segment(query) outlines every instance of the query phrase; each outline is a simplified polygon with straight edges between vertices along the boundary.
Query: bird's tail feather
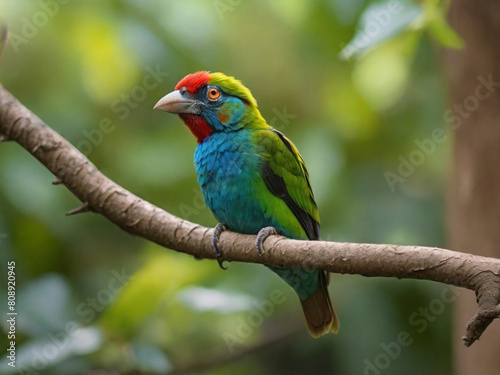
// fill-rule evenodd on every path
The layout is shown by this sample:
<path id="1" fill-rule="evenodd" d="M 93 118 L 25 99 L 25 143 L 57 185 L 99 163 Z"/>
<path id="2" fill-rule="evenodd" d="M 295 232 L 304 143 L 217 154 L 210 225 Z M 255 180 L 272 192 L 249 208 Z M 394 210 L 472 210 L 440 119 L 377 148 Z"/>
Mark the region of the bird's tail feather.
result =
<path id="1" fill-rule="evenodd" d="M 339 320 L 336 313 L 329 295 L 327 287 L 329 282 L 329 275 L 324 272 L 318 272 L 318 290 L 303 300 L 301 298 L 301 303 L 310 334 L 314 337 L 319 337 L 327 333 L 337 333 L 339 329 Z"/>

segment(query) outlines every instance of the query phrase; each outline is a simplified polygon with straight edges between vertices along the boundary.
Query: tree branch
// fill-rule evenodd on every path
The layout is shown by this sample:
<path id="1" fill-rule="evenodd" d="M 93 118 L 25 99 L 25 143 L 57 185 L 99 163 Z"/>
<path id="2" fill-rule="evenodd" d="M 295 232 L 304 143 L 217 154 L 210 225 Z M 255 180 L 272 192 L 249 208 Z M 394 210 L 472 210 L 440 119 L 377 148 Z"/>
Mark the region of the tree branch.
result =
<path id="1" fill-rule="evenodd" d="M 255 248 L 255 236 L 223 231 L 219 244 L 225 260 L 319 269 L 335 273 L 431 280 L 474 290 L 478 301 L 478 311 L 467 324 L 464 342 L 467 347 L 478 339 L 492 321 L 500 316 L 500 259 L 483 257 L 431 247 L 346 243 L 290 240 L 279 236 L 270 236 L 265 243 L 265 254 L 259 256 Z M 88 159 L 66 140 L 26 108 L 0 84 L 0 137 L 17 142 L 50 170 L 84 205 L 71 213 L 90 211 L 101 214 L 127 232 L 145 238 L 162 246 L 200 258 L 215 259 L 211 244 L 213 230 L 178 218 L 129 192 L 105 176 Z"/>

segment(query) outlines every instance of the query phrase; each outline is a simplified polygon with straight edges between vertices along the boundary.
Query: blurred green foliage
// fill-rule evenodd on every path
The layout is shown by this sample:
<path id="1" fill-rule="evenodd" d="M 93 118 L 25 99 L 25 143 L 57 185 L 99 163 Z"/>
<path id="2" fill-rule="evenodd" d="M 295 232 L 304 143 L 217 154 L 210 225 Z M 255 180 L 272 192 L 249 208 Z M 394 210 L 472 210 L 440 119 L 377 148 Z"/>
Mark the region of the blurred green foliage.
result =
<path id="1" fill-rule="evenodd" d="M 444 246 L 442 205 L 449 143 L 440 144 L 393 187 L 387 181 L 386 172 L 397 174 L 400 166 L 436 128 L 442 128 L 446 100 L 435 40 L 457 48 L 462 42 L 443 20 L 444 5 L 434 0 L 415 5 L 406 1 L 370 3 L 364 0 L 266 1 L 213 0 L 207 1 L 38 1 L 1 1 L 0 16 L 10 26 L 10 42 L 0 61 L 0 82 L 24 104 L 88 156 L 104 173 L 132 192 L 174 214 L 208 227 L 217 223 L 202 201 L 191 160 L 196 143 L 179 119 L 151 109 L 184 75 L 199 70 L 221 71 L 239 78 L 251 89 L 265 118 L 295 141 L 308 166 L 322 221 L 322 238 L 328 240 Z M 63 214 L 80 204 L 63 186 L 51 186 L 54 177 L 16 143 L 0 143 L 0 267 L 2 343 L 6 343 L 6 261 L 16 260 L 17 286 L 17 369 L 31 374 L 85 374 L 93 369 L 116 370 L 121 373 L 274 374 L 380 374 L 445 374 L 450 372 L 451 305 L 443 301 L 444 286 L 426 282 L 333 275 L 330 290 L 342 323 L 340 333 L 315 340 L 308 336 L 296 295 L 272 273 L 259 265 L 233 264 L 223 273 L 214 262 L 196 260 L 132 237 L 93 213 L 67 217 Z M 2 356 L 1 373 L 13 373 Z M 353 43 L 362 35 L 368 38 L 362 48 Z M 389 7 L 400 5 L 405 11 L 391 13 Z M 394 344 L 403 332 L 404 343 Z M 350 46 L 352 55 L 340 53 Z"/>

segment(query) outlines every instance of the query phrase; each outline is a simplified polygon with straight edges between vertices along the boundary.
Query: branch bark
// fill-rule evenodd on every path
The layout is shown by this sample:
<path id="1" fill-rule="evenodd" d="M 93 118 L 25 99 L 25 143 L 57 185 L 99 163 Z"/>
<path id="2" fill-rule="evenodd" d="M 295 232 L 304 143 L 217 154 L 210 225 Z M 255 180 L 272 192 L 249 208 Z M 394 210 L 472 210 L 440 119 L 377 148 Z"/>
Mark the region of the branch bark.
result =
<path id="1" fill-rule="evenodd" d="M 468 323 L 463 341 L 467 347 L 477 340 L 492 321 L 500 316 L 500 259 L 479 256 L 431 247 L 290 240 L 279 236 L 270 236 L 265 243 L 265 253 L 260 257 L 255 248 L 255 236 L 223 231 L 218 245 L 225 260 L 286 266 L 297 266 L 310 269 L 320 269 L 334 273 L 357 274 L 369 277 L 378 276 L 430 280 L 475 290 L 478 303 L 478 310 Z M 128 233 L 140 236 L 167 248 L 188 254 L 201 259 L 216 259 L 211 244 L 213 230 L 176 217 L 131 193 L 105 176 L 82 153 L 25 107 L 0 84 L 0 137 L 18 143 L 38 160 L 83 203 L 85 210 L 101 214 Z"/>

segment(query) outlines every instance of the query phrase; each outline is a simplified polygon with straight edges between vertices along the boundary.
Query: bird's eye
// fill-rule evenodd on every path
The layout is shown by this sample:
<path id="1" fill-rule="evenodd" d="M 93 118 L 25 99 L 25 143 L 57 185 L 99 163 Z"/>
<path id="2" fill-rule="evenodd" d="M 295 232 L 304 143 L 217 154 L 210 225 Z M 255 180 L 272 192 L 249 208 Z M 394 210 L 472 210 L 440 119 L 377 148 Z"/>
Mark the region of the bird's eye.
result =
<path id="1" fill-rule="evenodd" d="M 217 88 L 213 87 L 209 89 L 207 95 L 209 100 L 214 101 L 218 100 L 220 98 L 221 94 L 221 93 Z"/>

